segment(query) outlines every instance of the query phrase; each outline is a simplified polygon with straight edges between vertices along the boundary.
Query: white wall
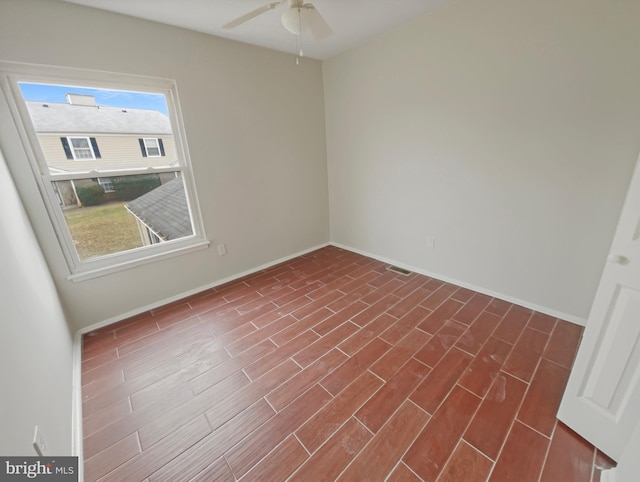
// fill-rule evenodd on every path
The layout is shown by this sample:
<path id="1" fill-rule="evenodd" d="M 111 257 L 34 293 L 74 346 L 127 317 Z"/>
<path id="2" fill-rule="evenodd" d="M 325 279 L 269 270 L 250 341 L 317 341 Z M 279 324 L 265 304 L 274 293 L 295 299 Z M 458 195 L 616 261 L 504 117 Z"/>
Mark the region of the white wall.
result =
<path id="1" fill-rule="evenodd" d="M 323 64 L 329 181 L 331 240 L 342 244 L 559 313 L 576 320 L 587 317 L 634 164 L 640 149 L 640 39 L 636 22 L 640 15 L 640 2 L 597 0 L 462 0 L 376 38 Z M 427 237 L 435 236 L 436 248 L 427 249 Z"/>
<path id="2" fill-rule="evenodd" d="M 72 379 L 72 339 L 51 278 L 12 181 L 4 159 L 0 151 L 0 261 L 2 278 L 0 292 L 0 455 L 36 455 L 31 445 L 35 426 L 39 426 L 46 441 L 51 455 L 71 455 Z"/>
<path id="3" fill-rule="evenodd" d="M 25 204 L 71 322 L 76 329 L 107 320 L 329 241 L 326 150 L 321 64 L 308 58 L 296 66 L 293 56 L 155 23 L 58 1 L 44 0 L 0 0 L 0 60 L 56 65 L 176 79 L 206 232 L 214 244 L 227 243 L 228 256 L 218 257 L 215 247 L 76 284 L 66 281 L 68 270 L 28 168 L 24 152 L 4 103 L 0 100 L 0 141 L 17 184 L 24 194 Z"/>

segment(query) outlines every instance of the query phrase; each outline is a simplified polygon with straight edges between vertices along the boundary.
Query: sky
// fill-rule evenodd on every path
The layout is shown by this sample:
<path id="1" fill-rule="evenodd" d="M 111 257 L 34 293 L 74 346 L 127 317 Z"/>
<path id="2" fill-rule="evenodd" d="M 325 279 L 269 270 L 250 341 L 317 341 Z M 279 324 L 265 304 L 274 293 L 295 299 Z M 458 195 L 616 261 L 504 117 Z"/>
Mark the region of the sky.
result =
<path id="1" fill-rule="evenodd" d="M 98 105 L 127 108 L 133 108 L 154 110 L 159 111 L 168 116 L 168 111 L 164 95 L 153 93 L 141 93 L 137 92 L 75 87 L 62 85 L 42 84 L 20 82 L 19 85 L 25 100 L 30 101 L 34 101 L 67 103 L 65 96 L 68 93 L 73 93 L 90 95 L 94 96 Z"/>

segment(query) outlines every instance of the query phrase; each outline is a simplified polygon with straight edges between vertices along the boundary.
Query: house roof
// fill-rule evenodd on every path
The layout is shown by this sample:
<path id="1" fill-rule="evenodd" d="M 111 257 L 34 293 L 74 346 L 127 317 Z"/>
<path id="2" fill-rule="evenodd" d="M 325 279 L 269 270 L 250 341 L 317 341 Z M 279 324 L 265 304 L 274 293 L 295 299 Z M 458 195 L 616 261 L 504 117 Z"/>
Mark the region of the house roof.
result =
<path id="1" fill-rule="evenodd" d="M 158 111 L 104 106 L 94 106 L 34 101 L 27 101 L 26 103 L 36 132 L 77 133 L 141 134 L 166 135 L 172 135 L 170 122 L 167 116 Z"/>
<path id="2" fill-rule="evenodd" d="M 172 240 L 193 234 L 182 178 L 175 178 L 128 203 L 127 209 L 164 240 Z"/>

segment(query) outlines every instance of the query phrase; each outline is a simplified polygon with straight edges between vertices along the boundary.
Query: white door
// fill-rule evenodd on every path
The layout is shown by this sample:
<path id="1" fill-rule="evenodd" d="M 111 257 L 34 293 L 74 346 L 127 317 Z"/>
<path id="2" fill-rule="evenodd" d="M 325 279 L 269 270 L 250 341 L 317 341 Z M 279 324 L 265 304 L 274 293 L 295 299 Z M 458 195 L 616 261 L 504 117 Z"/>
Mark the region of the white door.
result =
<path id="1" fill-rule="evenodd" d="M 583 337 L 558 414 L 559 419 L 615 460 L 619 459 L 640 417 L 640 159 L 636 166 L 607 261 Z"/>

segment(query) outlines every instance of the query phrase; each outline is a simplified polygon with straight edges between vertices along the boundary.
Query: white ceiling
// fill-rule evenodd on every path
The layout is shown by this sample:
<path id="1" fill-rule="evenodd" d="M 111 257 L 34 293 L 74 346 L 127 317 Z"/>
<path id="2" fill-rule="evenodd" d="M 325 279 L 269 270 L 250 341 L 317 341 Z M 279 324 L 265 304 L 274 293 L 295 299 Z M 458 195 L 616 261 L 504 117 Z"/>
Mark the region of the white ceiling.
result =
<path id="1" fill-rule="evenodd" d="M 280 16 L 285 6 L 267 12 L 231 30 L 222 29 L 222 25 L 273 0 L 65 0 L 70 2 L 181 27 L 243 42 L 292 53 L 297 52 L 295 36 L 284 29 L 280 21 Z M 320 59 L 327 59 L 354 46 L 379 33 L 422 15 L 451 0 L 306 0 L 313 3 L 333 30 L 333 34 L 325 40 L 315 41 L 309 32 L 305 32 L 301 38 L 305 56 Z"/>

